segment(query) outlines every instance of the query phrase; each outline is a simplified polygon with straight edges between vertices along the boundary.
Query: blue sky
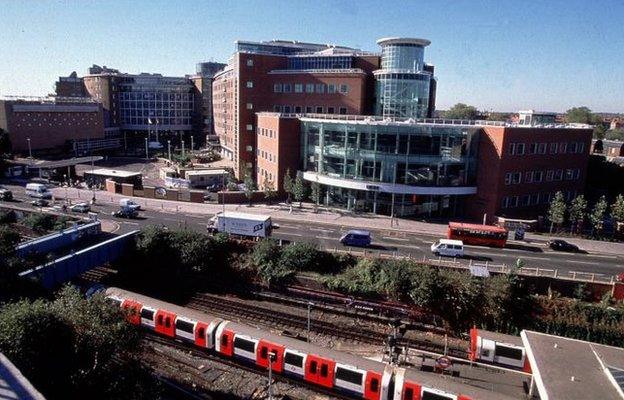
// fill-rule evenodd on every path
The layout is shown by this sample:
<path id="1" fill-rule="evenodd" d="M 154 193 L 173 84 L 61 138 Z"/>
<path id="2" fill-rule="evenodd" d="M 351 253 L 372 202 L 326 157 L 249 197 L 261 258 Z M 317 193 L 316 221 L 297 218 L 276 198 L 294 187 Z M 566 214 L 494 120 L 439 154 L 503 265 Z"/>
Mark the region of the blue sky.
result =
<path id="1" fill-rule="evenodd" d="M 157 72 L 169 75 L 181 75 L 195 72 L 195 62 L 212 60 L 225 62 L 231 54 L 236 39 L 255 40 L 286 39 L 347 45 L 377 52 L 376 39 L 390 36 L 422 37 L 433 41 L 426 51 L 425 60 L 436 65 L 438 81 L 438 108 L 443 109 L 458 102 L 472 104 L 483 110 L 489 109 L 510 111 L 529 108 L 557 111 L 584 104 L 596 111 L 624 112 L 624 3 L 620 0 L 467 1 L 417 0 L 389 1 L 314 0 L 216 1 L 92 1 L 0 0 L 0 95 L 43 95 L 52 91 L 56 78 L 76 70 L 81 76 L 91 64 L 106 65 L 127 72 Z"/>

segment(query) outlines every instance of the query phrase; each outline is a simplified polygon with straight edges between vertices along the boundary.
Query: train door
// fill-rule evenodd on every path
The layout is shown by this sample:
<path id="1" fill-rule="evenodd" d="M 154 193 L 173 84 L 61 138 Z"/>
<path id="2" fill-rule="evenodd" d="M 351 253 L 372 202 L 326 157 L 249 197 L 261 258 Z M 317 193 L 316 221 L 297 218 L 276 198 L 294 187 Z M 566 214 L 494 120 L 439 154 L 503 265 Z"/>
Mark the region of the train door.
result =
<path id="1" fill-rule="evenodd" d="M 477 341 L 477 349 L 478 359 L 482 361 L 490 362 L 494 362 L 495 350 L 495 342 L 491 340 L 479 337 Z"/>
<path id="2" fill-rule="evenodd" d="M 196 346 L 204 348 L 207 347 L 208 327 L 209 325 L 203 322 L 199 321 L 195 324 L 194 337 L 194 342 Z"/>
<path id="3" fill-rule="evenodd" d="M 149 327 L 153 329 L 155 326 L 155 321 L 154 321 L 156 310 L 152 308 L 144 306 L 141 311 L 141 324 L 144 326 Z"/>
<path id="4" fill-rule="evenodd" d="M 403 386 L 402 392 L 400 400 L 421 400 L 421 394 L 422 388 L 420 385 L 410 382 L 405 382 Z"/>
<path id="5" fill-rule="evenodd" d="M 233 350 L 234 332 L 231 330 L 225 328 L 225 324 L 218 327 L 216 332 L 215 343 L 215 349 L 221 354 L 231 357 L 233 356 Z"/>
<path id="6" fill-rule="evenodd" d="M 158 310 L 156 314 L 155 331 L 158 333 L 171 337 L 175 337 L 175 321 L 176 315 L 170 312 L 162 310 Z"/>
<path id="7" fill-rule="evenodd" d="M 326 359 L 313 355 L 308 355 L 306 361 L 306 365 L 305 380 L 312 383 L 329 388 L 333 387 L 334 378 L 335 362 L 331 360 Z"/>
<path id="8" fill-rule="evenodd" d="M 121 308 L 128 313 L 126 317 L 128 321 L 132 324 L 136 325 L 140 325 L 141 321 L 141 317 L 140 313 L 141 313 L 142 304 L 138 302 L 131 300 L 125 300 L 122 304 Z"/>
<path id="9" fill-rule="evenodd" d="M 368 400 L 379 400 L 381 396 L 381 374 L 374 372 L 368 371 L 366 374 L 364 389 L 364 398 Z"/>
<path id="10" fill-rule="evenodd" d="M 221 325 L 225 325 L 226 323 L 219 319 L 209 322 L 206 333 L 206 347 L 210 349 L 215 349 L 218 341 L 216 337 L 218 328 Z"/>
<path id="11" fill-rule="evenodd" d="M 283 359 L 285 347 L 284 346 L 275 344 L 261 339 L 258 343 L 257 352 L 257 359 L 256 361 L 257 365 L 268 369 L 269 361 L 269 354 L 274 353 L 276 358 L 271 362 L 272 370 L 278 373 L 282 373 L 284 368 L 284 361 Z"/>

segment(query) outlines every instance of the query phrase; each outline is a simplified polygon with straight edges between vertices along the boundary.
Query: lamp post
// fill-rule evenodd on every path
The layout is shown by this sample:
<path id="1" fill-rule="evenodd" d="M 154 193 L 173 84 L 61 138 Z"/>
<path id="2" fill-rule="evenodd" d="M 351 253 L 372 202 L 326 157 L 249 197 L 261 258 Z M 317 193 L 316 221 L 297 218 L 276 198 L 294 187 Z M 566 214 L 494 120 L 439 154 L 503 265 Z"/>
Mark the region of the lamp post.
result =
<path id="1" fill-rule="evenodd" d="M 181 152 L 183 158 L 185 155 L 185 143 L 183 139 L 181 141 Z"/>
<path id="2" fill-rule="evenodd" d="M 171 160 L 171 140 L 167 140 L 168 148 L 168 158 L 170 162 Z"/>
<path id="3" fill-rule="evenodd" d="M 190 152 L 192 153 L 194 149 L 194 138 L 192 134 L 191 137 L 191 143 Z"/>
<path id="4" fill-rule="evenodd" d="M 276 361 L 276 353 L 272 351 L 268 353 L 268 396 L 269 400 L 273 400 L 272 391 L 272 363 Z"/>
<path id="5" fill-rule="evenodd" d="M 149 159 L 148 148 L 148 139 L 146 136 L 145 141 L 145 157 L 147 161 Z"/>
<path id="6" fill-rule="evenodd" d="M 31 139 L 29 138 L 26 139 L 27 141 L 29 153 L 29 158 L 32 159 L 32 154 L 31 143 Z"/>

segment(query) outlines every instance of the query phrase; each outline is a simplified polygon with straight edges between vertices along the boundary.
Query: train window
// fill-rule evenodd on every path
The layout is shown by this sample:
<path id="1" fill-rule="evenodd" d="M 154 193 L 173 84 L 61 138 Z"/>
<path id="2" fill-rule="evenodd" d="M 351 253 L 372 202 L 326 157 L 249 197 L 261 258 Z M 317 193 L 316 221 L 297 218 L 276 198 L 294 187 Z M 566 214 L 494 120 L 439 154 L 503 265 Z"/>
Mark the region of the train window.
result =
<path id="1" fill-rule="evenodd" d="M 157 318 L 157 323 L 158 325 L 162 325 L 163 323 L 163 316 L 161 315 L 160 314 Z"/>
<path id="2" fill-rule="evenodd" d="M 170 317 L 166 317 L 165 320 L 165 327 L 169 328 L 171 326 Z"/>
<path id="3" fill-rule="evenodd" d="M 205 335 L 205 329 L 202 327 L 198 329 L 198 336 L 203 338 Z"/>
<path id="4" fill-rule="evenodd" d="M 221 346 L 228 346 L 228 337 L 226 335 L 222 335 L 221 340 Z"/>
<path id="5" fill-rule="evenodd" d="M 489 357 L 490 355 L 490 350 L 488 349 L 483 349 L 481 353 L 483 357 Z"/>
<path id="6" fill-rule="evenodd" d="M 357 385 L 361 385 L 362 383 L 363 374 L 358 372 L 346 369 L 341 367 L 337 367 L 335 377 L 340 380 L 352 383 Z"/>
<path id="7" fill-rule="evenodd" d="M 153 320 L 154 312 L 153 310 L 148 310 L 150 309 L 143 308 L 141 311 L 141 317 L 145 319 L 152 320 Z"/>
<path id="8" fill-rule="evenodd" d="M 193 329 L 194 325 L 191 323 L 183 320 L 177 319 L 175 323 L 176 327 L 176 329 L 189 333 L 193 333 Z"/>
<path id="9" fill-rule="evenodd" d="M 238 348 L 238 349 L 253 353 L 255 352 L 255 343 L 249 340 L 244 339 L 237 336 L 234 340 L 234 347 Z"/>
<path id="10" fill-rule="evenodd" d="M 263 359 L 267 359 L 268 355 L 268 348 L 266 347 L 262 347 L 260 354 L 260 357 Z"/>
<path id="11" fill-rule="evenodd" d="M 284 358 L 284 362 L 287 364 L 295 366 L 301 368 L 303 365 L 303 357 L 299 355 L 287 352 L 286 351 Z"/>
<path id="12" fill-rule="evenodd" d="M 523 355 L 521 350 L 522 349 L 505 346 L 496 345 L 495 348 L 495 355 L 499 357 L 503 357 L 517 360 L 521 360 Z"/>
<path id="13" fill-rule="evenodd" d="M 320 373 L 321 377 L 327 377 L 328 375 L 328 368 L 327 364 L 322 364 L 321 366 Z"/>
<path id="14" fill-rule="evenodd" d="M 406 388 L 404 392 L 402 400 L 412 400 L 414 395 L 414 390 L 411 388 Z"/>
<path id="15" fill-rule="evenodd" d="M 317 362 L 315 361 L 311 361 L 310 366 L 310 373 L 315 374 L 317 373 Z"/>
<path id="16" fill-rule="evenodd" d="M 377 378 L 373 378 L 371 379 L 370 390 L 375 393 L 378 392 L 379 386 L 379 381 Z"/>
<path id="17" fill-rule="evenodd" d="M 422 400 L 452 400 L 452 397 L 440 394 L 434 393 L 424 390 L 423 391 L 421 399 Z"/>

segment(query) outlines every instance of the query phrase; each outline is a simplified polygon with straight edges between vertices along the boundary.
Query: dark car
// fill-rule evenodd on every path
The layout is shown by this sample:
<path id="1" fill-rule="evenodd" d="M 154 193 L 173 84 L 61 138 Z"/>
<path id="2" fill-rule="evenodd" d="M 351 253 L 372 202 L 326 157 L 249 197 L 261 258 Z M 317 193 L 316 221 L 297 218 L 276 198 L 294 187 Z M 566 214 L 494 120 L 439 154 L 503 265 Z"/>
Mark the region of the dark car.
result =
<path id="1" fill-rule="evenodd" d="M 110 214 L 114 217 L 121 218 L 126 218 L 130 219 L 138 217 L 138 213 L 135 209 L 125 208 L 113 212 Z"/>
<path id="2" fill-rule="evenodd" d="M 340 238 L 340 241 L 343 245 L 348 246 L 366 247 L 370 245 L 372 240 L 370 232 L 362 230 L 350 230 L 344 235 Z"/>
<path id="3" fill-rule="evenodd" d="M 0 200 L 9 201 L 13 200 L 13 195 L 11 191 L 7 189 L 3 188 L 0 188 Z"/>
<path id="4" fill-rule="evenodd" d="M 548 246 L 553 250 L 557 251 L 574 252 L 578 252 L 579 250 L 578 246 L 575 245 L 559 239 L 554 239 L 556 240 L 552 240 L 548 241 Z"/>
<path id="5" fill-rule="evenodd" d="M 220 184 L 215 184 L 217 183 L 213 184 L 212 184 L 206 187 L 206 190 L 211 193 L 215 193 L 220 191 L 222 189 L 222 185 Z"/>
<path id="6" fill-rule="evenodd" d="M 32 200 L 31 204 L 36 207 L 45 207 L 49 205 L 49 203 L 47 200 L 43 199 L 37 199 L 33 201 Z"/>

